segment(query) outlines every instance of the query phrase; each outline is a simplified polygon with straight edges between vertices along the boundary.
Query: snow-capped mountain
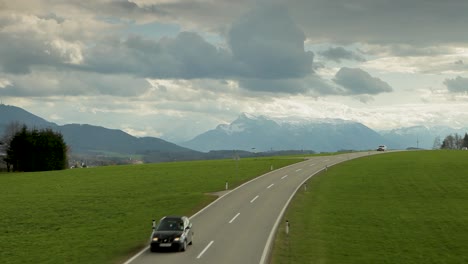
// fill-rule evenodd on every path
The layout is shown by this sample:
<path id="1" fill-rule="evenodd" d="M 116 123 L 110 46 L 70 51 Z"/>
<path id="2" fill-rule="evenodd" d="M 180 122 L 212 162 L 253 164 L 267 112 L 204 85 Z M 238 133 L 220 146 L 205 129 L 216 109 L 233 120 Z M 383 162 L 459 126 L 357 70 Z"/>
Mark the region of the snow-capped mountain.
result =
<path id="1" fill-rule="evenodd" d="M 464 128 L 456 129 L 446 126 L 413 126 L 411 127 L 407 127 L 384 131 L 379 132 L 383 137 L 389 141 L 397 142 L 403 146 L 427 149 L 432 149 L 434 145 L 436 138 L 439 138 L 441 143 L 446 136 L 453 134 L 457 134 L 463 136 L 468 132 L 468 128 Z"/>
<path id="2" fill-rule="evenodd" d="M 376 132 L 360 123 L 336 119 L 327 119 L 300 121 L 296 120 L 289 122 L 286 120 L 276 121 L 264 116 L 254 116 L 243 113 L 230 124 L 225 124 L 219 125 L 214 129 L 201 134 L 189 141 L 181 144 L 186 147 L 196 150 L 202 151 L 236 149 L 236 150 L 257 151 L 282 150 L 312 150 L 318 152 L 346 150 L 361 150 L 376 149 L 378 145 L 393 145 L 390 141 L 386 140 Z"/>

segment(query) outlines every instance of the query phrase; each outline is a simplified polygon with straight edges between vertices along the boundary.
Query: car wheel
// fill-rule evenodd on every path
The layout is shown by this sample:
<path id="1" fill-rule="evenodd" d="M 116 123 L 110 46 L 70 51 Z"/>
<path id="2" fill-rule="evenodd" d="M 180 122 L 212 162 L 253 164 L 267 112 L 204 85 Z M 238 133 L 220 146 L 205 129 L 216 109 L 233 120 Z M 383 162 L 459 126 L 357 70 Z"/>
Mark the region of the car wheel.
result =
<path id="1" fill-rule="evenodd" d="M 152 246 L 150 248 L 151 253 L 152 252 L 156 252 L 157 250 L 157 248 Z"/>
<path id="2" fill-rule="evenodd" d="M 193 245 L 193 237 L 192 239 L 189 243 L 189 245 Z"/>
<path id="3" fill-rule="evenodd" d="M 187 246 L 187 242 L 186 239 L 183 243 L 183 244 L 180 250 L 180 251 L 184 252 L 182 251 L 186 251 Z"/>

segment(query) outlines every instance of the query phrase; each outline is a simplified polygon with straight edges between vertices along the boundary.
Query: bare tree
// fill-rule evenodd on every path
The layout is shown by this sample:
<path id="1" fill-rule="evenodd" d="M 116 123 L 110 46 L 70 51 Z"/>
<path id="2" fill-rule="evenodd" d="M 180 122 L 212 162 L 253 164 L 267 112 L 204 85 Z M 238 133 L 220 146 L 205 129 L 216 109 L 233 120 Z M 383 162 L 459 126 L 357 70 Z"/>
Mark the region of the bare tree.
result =
<path id="1" fill-rule="evenodd" d="M 462 149 L 464 143 L 464 139 L 459 135 L 457 133 L 453 135 L 452 134 L 447 136 L 443 141 L 442 145 L 441 146 L 442 149 Z"/>
<path id="2" fill-rule="evenodd" d="M 433 148 L 434 150 L 439 149 L 440 149 L 442 145 L 441 141 L 440 136 L 438 136 L 434 139 Z"/>

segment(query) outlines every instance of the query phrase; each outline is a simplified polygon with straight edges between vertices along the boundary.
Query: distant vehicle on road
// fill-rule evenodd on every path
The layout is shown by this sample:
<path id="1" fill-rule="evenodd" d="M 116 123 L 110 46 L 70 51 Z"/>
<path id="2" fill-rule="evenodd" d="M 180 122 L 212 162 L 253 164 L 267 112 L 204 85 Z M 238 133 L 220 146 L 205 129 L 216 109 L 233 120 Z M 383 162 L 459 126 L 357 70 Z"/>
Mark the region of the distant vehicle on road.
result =
<path id="1" fill-rule="evenodd" d="M 377 149 L 377 151 L 386 151 L 387 149 L 388 148 L 384 145 L 380 145 Z"/>
<path id="2" fill-rule="evenodd" d="M 151 236 L 151 240 L 150 249 L 153 252 L 163 248 L 170 248 L 175 249 L 179 251 L 185 251 L 188 245 L 191 245 L 193 242 L 193 231 L 192 224 L 186 216 L 166 216 L 161 219 L 157 225 L 155 225 L 155 221 L 153 219 L 153 232 Z"/>

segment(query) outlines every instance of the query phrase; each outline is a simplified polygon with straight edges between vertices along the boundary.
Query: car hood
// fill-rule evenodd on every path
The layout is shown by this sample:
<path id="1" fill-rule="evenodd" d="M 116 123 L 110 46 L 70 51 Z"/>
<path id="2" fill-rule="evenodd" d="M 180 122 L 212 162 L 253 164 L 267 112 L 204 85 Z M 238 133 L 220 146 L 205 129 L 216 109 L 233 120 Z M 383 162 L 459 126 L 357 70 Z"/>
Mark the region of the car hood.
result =
<path id="1" fill-rule="evenodd" d="M 154 231 L 152 237 L 164 238 L 175 237 L 179 237 L 184 233 L 181 231 Z"/>

